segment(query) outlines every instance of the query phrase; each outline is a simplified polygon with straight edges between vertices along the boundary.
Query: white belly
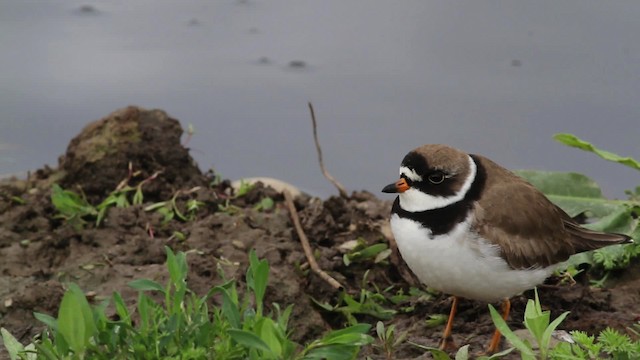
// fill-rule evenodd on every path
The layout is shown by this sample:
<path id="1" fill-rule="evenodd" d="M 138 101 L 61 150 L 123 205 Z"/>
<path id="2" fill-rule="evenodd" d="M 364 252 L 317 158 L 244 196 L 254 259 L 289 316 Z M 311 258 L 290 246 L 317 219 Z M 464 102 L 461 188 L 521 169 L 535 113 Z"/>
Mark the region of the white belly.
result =
<path id="1" fill-rule="evenodd" d="M 499 256 L 500 252 L 499 248 L 476 235 L 469 236 L 470 218 L 456 226 L 450 233 L 433 237 L 430 231 L 424 228 L 417 222 L 393 214 L 391 218 L 391 227 L 402 257 L 414 274 L 425 284 L 439 291 L 456 296 L 490 302 L 501 300 L 516 295 L 541 283 L 553 272 L 555 266 L 534 269 L 514 270 Z"/>

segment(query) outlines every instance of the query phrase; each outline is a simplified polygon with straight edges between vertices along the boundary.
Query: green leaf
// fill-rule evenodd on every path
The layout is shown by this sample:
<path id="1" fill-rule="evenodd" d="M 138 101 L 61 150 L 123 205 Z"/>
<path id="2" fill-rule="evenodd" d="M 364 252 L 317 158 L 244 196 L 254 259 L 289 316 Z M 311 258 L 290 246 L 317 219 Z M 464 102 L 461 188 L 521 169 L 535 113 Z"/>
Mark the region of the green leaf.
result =
<path id="1" fill-rule="evenodd" d="M 408 343 L 417 347 L 423 350 L 429 351 L 434 360 L 451 360 L 451 358 L 448 354 L 448 353 L 435 347 L 426 346 L 409 341 L 408 342 Z"/>
<path id="2" fill-rule="evenodd" d="M 635 228 L 636 222 L 632 215 L 633 211 L 631 207 L 624 206 L 619 209 L 602 218 L 594 223 L 584 225 L 584 227 L 597 231 L 618 233 L 627 234 L 631 232 Z"/>
<path id="3" fill-rule="evenodd" d="M 625 208 L 625 201 L 610 200 L 603 197 L 601 190 L 596 182 L 584 175 L 576 173 L 555 172 L 526 170 L 516 171 L 519 176 L 524 178 L 542 192 L 554 203 L 560 207 L 572 217 L 587 212 L 591 212 L 594 217 L 602 217 Z"/>
<path id="4" fill-rule="evenodd" d="M 548 311 L 543 312 L 536 307 L 537 303 L 533 300 L 529 299 L 525 309 L 525 320 L 524 320 L 526 328 L 531 332 L 538 343 L 542 342 L 542 337 L 544 332 L 548 325 L 550 320 L 550 312 Z"/>
<path id="5" fill-rule="evenodd" d="M 583 140 L 572 134 L 562 133 L 558 133 L 553 136 L 554 139 L 563 144 L 586 151 L 594 153 L 604 159 L 610 161 L 622 164 L 637 170 L 640 170 L 640 162 L 630 157 L 622 157 L 614 153 L 596 148 L 595 146 L 588 142 Z"/>
<path id="6" fill-rule="evenodd" d="M 602 191 L 598 184 L 593 180 L 582 174 L 571 172 L 540 171 L 536 170 L 517 170 L 516 174 L 524 178 L 538 189 L 546 194 L 570 197 L 603 199 Z"/>
<path id="7" fill-rule="evenodd" d="M 282 355 L 283 348 L 281 343 L 277 335 L 278 331 L 275 324 L 272 319 L 264 317 L 260 318 L 256 324 L 255 330 L 259 336 L 269 348 L 272 353 L 278 357 Z"/>
<path id="8" fill-rule="evenodd" d="M 371 327 L 371 324 L 357 324 L 346 328 L 338 330 L 332 331 L 324 337 L 321 341 L 322 344 L 339 344 L 362 345 L 367 344 L 373 340 L 370 336 L 366 335 Z"/>
<path id="9" fill-rule="evenodd" d="M 128 324 L 131 324 L 130 314 L 122 297 L 118 292 L 114 292 L 112 296 L 113 301 L 116 311 L 116 312 L 120 318 L 120 320 Z"/>
<path id="10" fill-rule="evenodd" d="M 491 317 L 496 327 L 505 338 L 521 353 L 522 359 L 528 360 L 531 359 L 535 359 L 535 355 L 531 347 L 518 337 L 508 326 L 505 321 L 494 307 L 490 304 L 488 305 Z"/>
<path id="11" fill-rule="evenodd" d="M 265 260 L 259 260 L 254 250 L 252 250 L 249 255 L 250 265 L 247 276 L 247 283 L 254 291 L 257 309 L 259 314 L 261 314 L 263 301 L 265 295 L 268 282 L 269 272 L 269 263 Z"/>
<path id="12" fill-rule="evenodd" d="M 62 189 L 58 184 L 53 184 L 51 198 L 52 203 L 57 210 L 64 215 L 69 216 L 81 216 L 91 214 L 96 215 L 96 209 L 86 201 L 83 197 L 72 191 Z"/>
<path id="13" fill-rule="evenodd" d="M 146 333 L 152 324 L 152 305 L 153 307 L 152 301 L 149 297 L 142 292 L 139 292 L 138 298 L 137 305 L 138 312 L 140 316 L 140 333 Z"/>
<path id="14" fill-rule="evenodd" d="M 94 322 L 92 310 L 83 292 L 77 285 L 70 283 L 69 288 L 65 293 L 61 302 L 58 314 L 58 330 L 72 350 L 77 354 L 83 354 L 89 344 L 89 339 L 98 331 Z"/>
<path id="15" fill-rule="evenodd" d="M 265 197 L 255 206 L 254 207 L 255 210 L 262 211 L 268 211 L 272 209 L 275 205 L 275 203 L 273 199 L 269 197 Z"/>
<path id="16" fill-rule="evenodd" d="M 458 350 L 455 356 L 455 360 L 468 360 L 469 358 L 469 345 L 464 345 Z"/>
<path id="17" fill-rule="evenodd" d="M 187 275 L 188 269 L 186 262 L 186 256 L 184 252 L 179 252 L 176 255 L 168 246 L 164 246 L 167 254 L 167 258 L 166 262 L 172 283 L 178 288 L 183 286 Z"/>
<path id="18" fill-rule="evenodd" d="M 240 315 L 237 302 L 234 302 L 228 291 L 224 288 L 220 287 L 216 287 L 215 289 L 222 294 L 223 299 L 222 308 L 222 313 L 229 322 L 232 327 L 237 329 L 241 327 L 241 322 Z"/>
<path id="19" fill-rule="evenodd" d="M 261 339 L 256 335 L 250 332 L 244 330 L 234 329 L 228 329 L 228 333 L 231 338 L 238 343 L 248 347 L 268 353 L 272 352 L 267 344 Z"/>
<path id="20" fill-rule="evenodd" d="M 4 345 L 8 353 L 11 360 L 19 359 L 19 353 L 24 351 L 24 346 L 8 331 L 4 328 L 0 328 L 0 333 L 2 337 Z"/>
<path id="21" fill-rule="evenodd" d="M 42 322 L 46 325 L 52 330 L 56 332 L 57 332 L 57 320 L 53 317 L 47 314 L 40 313 L 36 312 L 34 312 L 34 317 L 38 320 Z"/>
<path id="22" fill-rule="evenodd" d="M 128 287 L 129 286 L 139 291 L 158 291 L 164 294 L 166 289 L 160 284 L 154 281 L 146 279 L 138 279 L 132 281 L 128 283 Z"/>
<path id="23" fill-rule="evenodd" d="M 544 333 L 541 338 L 542 340 L 540 344 L 539 342 L 539 348 L 542 349 L 548 349 L 552 335 L 553 331 L 558 327 L 570 312 L 567 311 L 562 314 L 558 317 L 545 329 Z"/>
<path id="24" fill-rule="evenodd" d="M 306 354 L 303 358 L 305 360 L 322 360 L 326 359 L 337 360 L 349 360 L 354 359 L 358 351 L 358 347 L 340 344 L 336 344 L 332 345 L 329 345 L 313 349 Z"/>
<path id="25" fill-rule="evenodd" d="M 157 210 L 161 208 L 165 208 L 169 202 L 167 201 L 164 201 L 155 203 L 149 205 L 144 208 L 144 211 L 152 211 Z"/>

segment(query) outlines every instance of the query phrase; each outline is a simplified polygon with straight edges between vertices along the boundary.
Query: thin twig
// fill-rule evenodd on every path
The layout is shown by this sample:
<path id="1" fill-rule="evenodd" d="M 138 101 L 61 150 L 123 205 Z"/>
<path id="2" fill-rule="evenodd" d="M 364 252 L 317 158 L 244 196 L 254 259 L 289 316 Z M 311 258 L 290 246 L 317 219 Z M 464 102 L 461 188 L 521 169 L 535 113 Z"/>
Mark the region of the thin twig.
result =
<path id="1" fill-rule="evenodd" d="M 311 116 L 313 128 L 313 135 L 318 156 L 319 165 L 323 174 L 338 190 L 341 197 L 346 199 L 349 197 L 345 189 L 326 169 L 324 165 L 321 148 L 319 142 L 317 132 L 317 126 L 315 114 L 313 106 L 310 101 L 308 104 Z"/>
<path id="2" fill-rule="evenodd" d="M 298 236 L 302 246 L 311 270 L 319 276 L 335 289 L 340 289 L 344 287 L 336 280 L 320 268 L 315 259 L 309 243 L 309 241 L 302 228 L 297 211 L 295 207 L 291 193 L 287 190 L 283 191 L 286 204 Z"/>

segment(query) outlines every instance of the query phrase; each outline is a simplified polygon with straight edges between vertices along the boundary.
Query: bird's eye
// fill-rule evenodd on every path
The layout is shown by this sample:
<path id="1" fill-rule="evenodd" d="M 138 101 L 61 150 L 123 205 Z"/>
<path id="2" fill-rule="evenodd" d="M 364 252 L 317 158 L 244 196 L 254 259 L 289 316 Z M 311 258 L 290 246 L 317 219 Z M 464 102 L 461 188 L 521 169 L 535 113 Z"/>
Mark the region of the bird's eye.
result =
<path id="1" fill-rule="evenodd" d="M 431 173 L 428 177 L 428 181 L 432 183 L 433 184 L 437 184 L 435 185 L 442 183 L 445 179 L 445 174 L 441 172 L 433 172 L 435 173 Z"/>

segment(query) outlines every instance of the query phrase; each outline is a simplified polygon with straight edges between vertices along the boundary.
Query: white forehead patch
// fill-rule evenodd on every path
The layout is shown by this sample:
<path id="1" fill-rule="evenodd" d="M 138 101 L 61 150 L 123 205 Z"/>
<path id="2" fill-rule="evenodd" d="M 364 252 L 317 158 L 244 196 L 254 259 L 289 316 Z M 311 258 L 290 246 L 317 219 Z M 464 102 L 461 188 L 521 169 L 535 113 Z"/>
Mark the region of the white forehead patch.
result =
<path id="1" fill-rule="evenodd" d="M 415 172 L 415 170 L 409 168 L 401 165 L 400 170 L 400 176 L 404 175 L 411 180 L 415 182 L 418 182 L 423 180 L 423 178 Z"/>
<path id="2" fill-rule="evenodd" d="M 468 155 L 469 167 L 469 173 L 462 186 L 459 191 L 452 195 L 447 197 L 443 196 L 436 196 L 425 193 L 415 188 L 410 188 L 404 192 L 399 194 L 399 199 L 401 208 L 407 211 L 414 212 L 419 212 L 441 208 L 451 205 L 463 199 L 473 183 L 476 177 L 477 169 L 475 161 Z M 413 171 L 405 167 L 401 167 L 400 173 L 405 175 L 410 179 L 414 181 L 419 181 L 414 179 L 410 176 L 417 176 L 421 180 L 422 178 Z M 404 169 L 410 172 L 403 172 Z"/>

